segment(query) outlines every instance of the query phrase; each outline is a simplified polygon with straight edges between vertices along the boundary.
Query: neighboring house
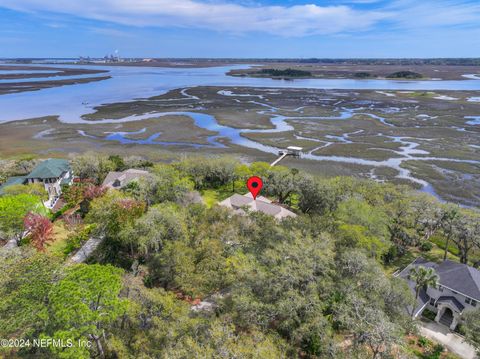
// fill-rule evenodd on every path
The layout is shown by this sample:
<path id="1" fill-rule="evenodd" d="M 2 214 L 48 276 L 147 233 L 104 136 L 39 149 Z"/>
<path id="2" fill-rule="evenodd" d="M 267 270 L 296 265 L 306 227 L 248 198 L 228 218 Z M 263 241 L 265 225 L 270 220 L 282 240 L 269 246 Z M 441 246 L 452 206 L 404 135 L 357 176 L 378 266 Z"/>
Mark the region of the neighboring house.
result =
<path id="1" fill-rule="evenodd" d="M 461 321 L 463 313 L 466 311 L 480 308 L 480 271 L 467 265 L 447 260 L 439 264 L 427 261 L 420 257 L 396 275 L 406 280 L 415 294 L 415 283 L 409 279 L 410 269 L 420 266 L 429 268 L 433 268 L 439 277 L 437 288 L 421 288 L 419 296 L 417 306 L 414 311 L 414 317 L 419 317 L 426 308 L 436 313 L 435 321 L 445 325 L 453 331 Z"/>
<path id="2" fill-rule="evenodd" d="M 0 186 L 0 195 L 4 193 L 4 189 L 7 187 L 14 185 L 24 184 L 25 182 L 25 177 L 23 176 L 18 176 L 16 177 L 10 177 L 1 185 Z"/>
<path id="3" fill-rule="evenodd" d="M 287 217 L 296 217 L 296 214 L 286 209 L 279 205 L 273 203 L 265 197 L 259 196 L 254 200 L 251 194 L 249 193 L 245 195 L 235 194 L 232 196 L 219 203 L 220 206 L 222 206 L 233 209 L 236 213 L 241 214 L 245 214 L 245 209 L 252 211 L 259 211 L 272 216 L 279 220 L 283 219 Z"/>
<path id="4" fill-rule="evenodd" d="M 109 172 L 107 176 L 103 182 L 103 186 L 116 189 L 120 189 L 124 187 L 132 181 L 136 181 L 141 178 L 146 176 L 150 173 L 147 171 L 135 169 L 129 169 L 122 172 Z"/>
<path id="5" fill-rule="evenodd" d="M 10 177 L 0 188 L 0 193 L 6 187 L 17 184 L 25 184 L 42 183 L 44 186 L 48 194 L 48 200 L 44 202 L 45 206 L 49 208 L 53 208 L 62 192 L 61 185 L 66 184 L 71 184 L 73 180 L 72 171 L 68 160 L 60 159 L 48 159 L 37 165 L 28 175 L 20 177 Z"/>

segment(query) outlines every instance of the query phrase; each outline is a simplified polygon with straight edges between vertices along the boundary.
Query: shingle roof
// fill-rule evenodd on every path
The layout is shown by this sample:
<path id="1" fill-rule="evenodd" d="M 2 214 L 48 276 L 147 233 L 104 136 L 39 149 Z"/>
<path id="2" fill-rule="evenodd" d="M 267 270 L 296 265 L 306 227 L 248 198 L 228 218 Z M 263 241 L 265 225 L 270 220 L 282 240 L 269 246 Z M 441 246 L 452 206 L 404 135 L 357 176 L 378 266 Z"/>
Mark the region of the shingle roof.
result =
<path id="1" fill-rule="evenodd" d="M 129 169 L 122 172 L 109 172 L 104 181 L 103 182 L 103 186 L 110 187 L 121 188 L 126 185 L 132 181 L 136 180 L 149 174 L 149 172 L 147 171 L 135 169 Z M 119 186 L 114 186 L 114 182 L 118 181 Z"/>
<path id="2" fill-rule="evenodd" d="M 240 214 L 244 213 L 242 208 L 246 207 L 253 211 L 259 211 L 266 214 L 273 216 L 278 219 L 282 219 L 286 217 L 296 217 L 296 214 L 286 209 L 279 205 L 271 203 L 271 201 L 265 198 L 265 202 L 263 199 L 264 197 L 259 196 L 254 200 L 250 194 L 243 195 L 235 194 L 230 197 L 219 203 L 219 205 L 233 209 Z"/>
<path id="3" fill-rule="evenodd" d="M 440 278 L 440 284 L 441 284 L 454 290 L 480 301 L 480 272 L 479 270 L 464 264 L 459 263 L 447 260 L 435 266 L 435 269 Z"/>
<path id="4" fill-rule="evenodd" d="M 399 274 L 402 278 L 408 279 L 409 271 L 412 267 L 422 266 L 434 269 L 439 277 L 439 284 L 449 288 L 455 291 L 480 301 L 480 271 L 467 265 L 449 260 L 447 260 L 439 264 L 427 261 L 423 258 L 419 257 Z"/>
<path id="5" fill-rule="evenodd" d="M 437 303 L 447 303 L 454 307 L 460 312 L 462 312 L 465 307 L 454 297 L 452 296 L 442 296 L 438 298 Z"/>
<path id="6" fill-rule="evenodd" d="M 35 167 L 30 174 L 27 175 L 26 178 L 33 179 L 37 179 L 57 178 L 62 176 L 62 174 L 70 170 L 70 165 L 68 161 L 63 159 L 49 159 L 42 162 Z"/>

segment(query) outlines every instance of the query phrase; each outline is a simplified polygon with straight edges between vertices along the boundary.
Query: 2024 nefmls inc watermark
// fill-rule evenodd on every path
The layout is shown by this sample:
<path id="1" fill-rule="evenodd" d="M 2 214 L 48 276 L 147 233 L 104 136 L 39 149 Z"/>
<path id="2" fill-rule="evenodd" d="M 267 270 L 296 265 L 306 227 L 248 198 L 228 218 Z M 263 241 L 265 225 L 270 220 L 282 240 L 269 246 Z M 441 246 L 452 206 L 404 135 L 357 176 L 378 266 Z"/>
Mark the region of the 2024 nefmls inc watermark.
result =
<path id="1" fill-rule="evenodd" d="M 47 348 L 51 347 L 60 348 L 66 348 L 77 347 L 92 348 L 92 342 L 88 340 L 82 339 L 77 340 L 71 339 L 65 339 L 43 338 L 37 338 L 35 339 L 0 339 L 0 348 Z"/>

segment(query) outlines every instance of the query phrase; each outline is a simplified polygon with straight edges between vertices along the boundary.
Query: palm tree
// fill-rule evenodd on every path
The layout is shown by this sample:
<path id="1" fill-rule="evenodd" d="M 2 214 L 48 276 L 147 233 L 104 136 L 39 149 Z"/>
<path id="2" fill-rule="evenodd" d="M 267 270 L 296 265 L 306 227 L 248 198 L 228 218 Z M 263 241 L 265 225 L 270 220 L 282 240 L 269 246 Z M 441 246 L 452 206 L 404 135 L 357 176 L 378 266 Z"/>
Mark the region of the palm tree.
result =
<path id="1" fill-rule="evenodd" d="M 409 275 L 409 279 L 415 282 L 415 303 L 417 303 L 420 291 L 423 287 L 426 291 L 429 286 L 430 287 L 436 288 L 439 278 L 434 269 L 432 268 L 427 268 L 422 266 L 418 266 L 411 269 Z M 414 316 L 415 306 L 414 304 L 412 311 L 412 317 Z"/>

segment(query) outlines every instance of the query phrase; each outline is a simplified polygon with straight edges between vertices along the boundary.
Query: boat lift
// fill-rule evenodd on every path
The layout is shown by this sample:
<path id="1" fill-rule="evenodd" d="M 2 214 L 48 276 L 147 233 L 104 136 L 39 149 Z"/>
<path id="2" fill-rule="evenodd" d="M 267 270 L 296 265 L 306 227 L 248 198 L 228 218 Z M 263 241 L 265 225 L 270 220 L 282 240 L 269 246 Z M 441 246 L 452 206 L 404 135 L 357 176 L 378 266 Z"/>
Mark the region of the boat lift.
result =
<path id="1" fill-rule="evenodd" d="M 296 158 L 300 158 L 301 157 L 301 153 L 303 149 L 302 147 L 293 146 L 289 146 L 284 150 L 280 150 L 278 155 L 281 156 L 269 165 L 272 167 L 277 164 L 283 159 L 288 156 L 292 156 Z"/>

